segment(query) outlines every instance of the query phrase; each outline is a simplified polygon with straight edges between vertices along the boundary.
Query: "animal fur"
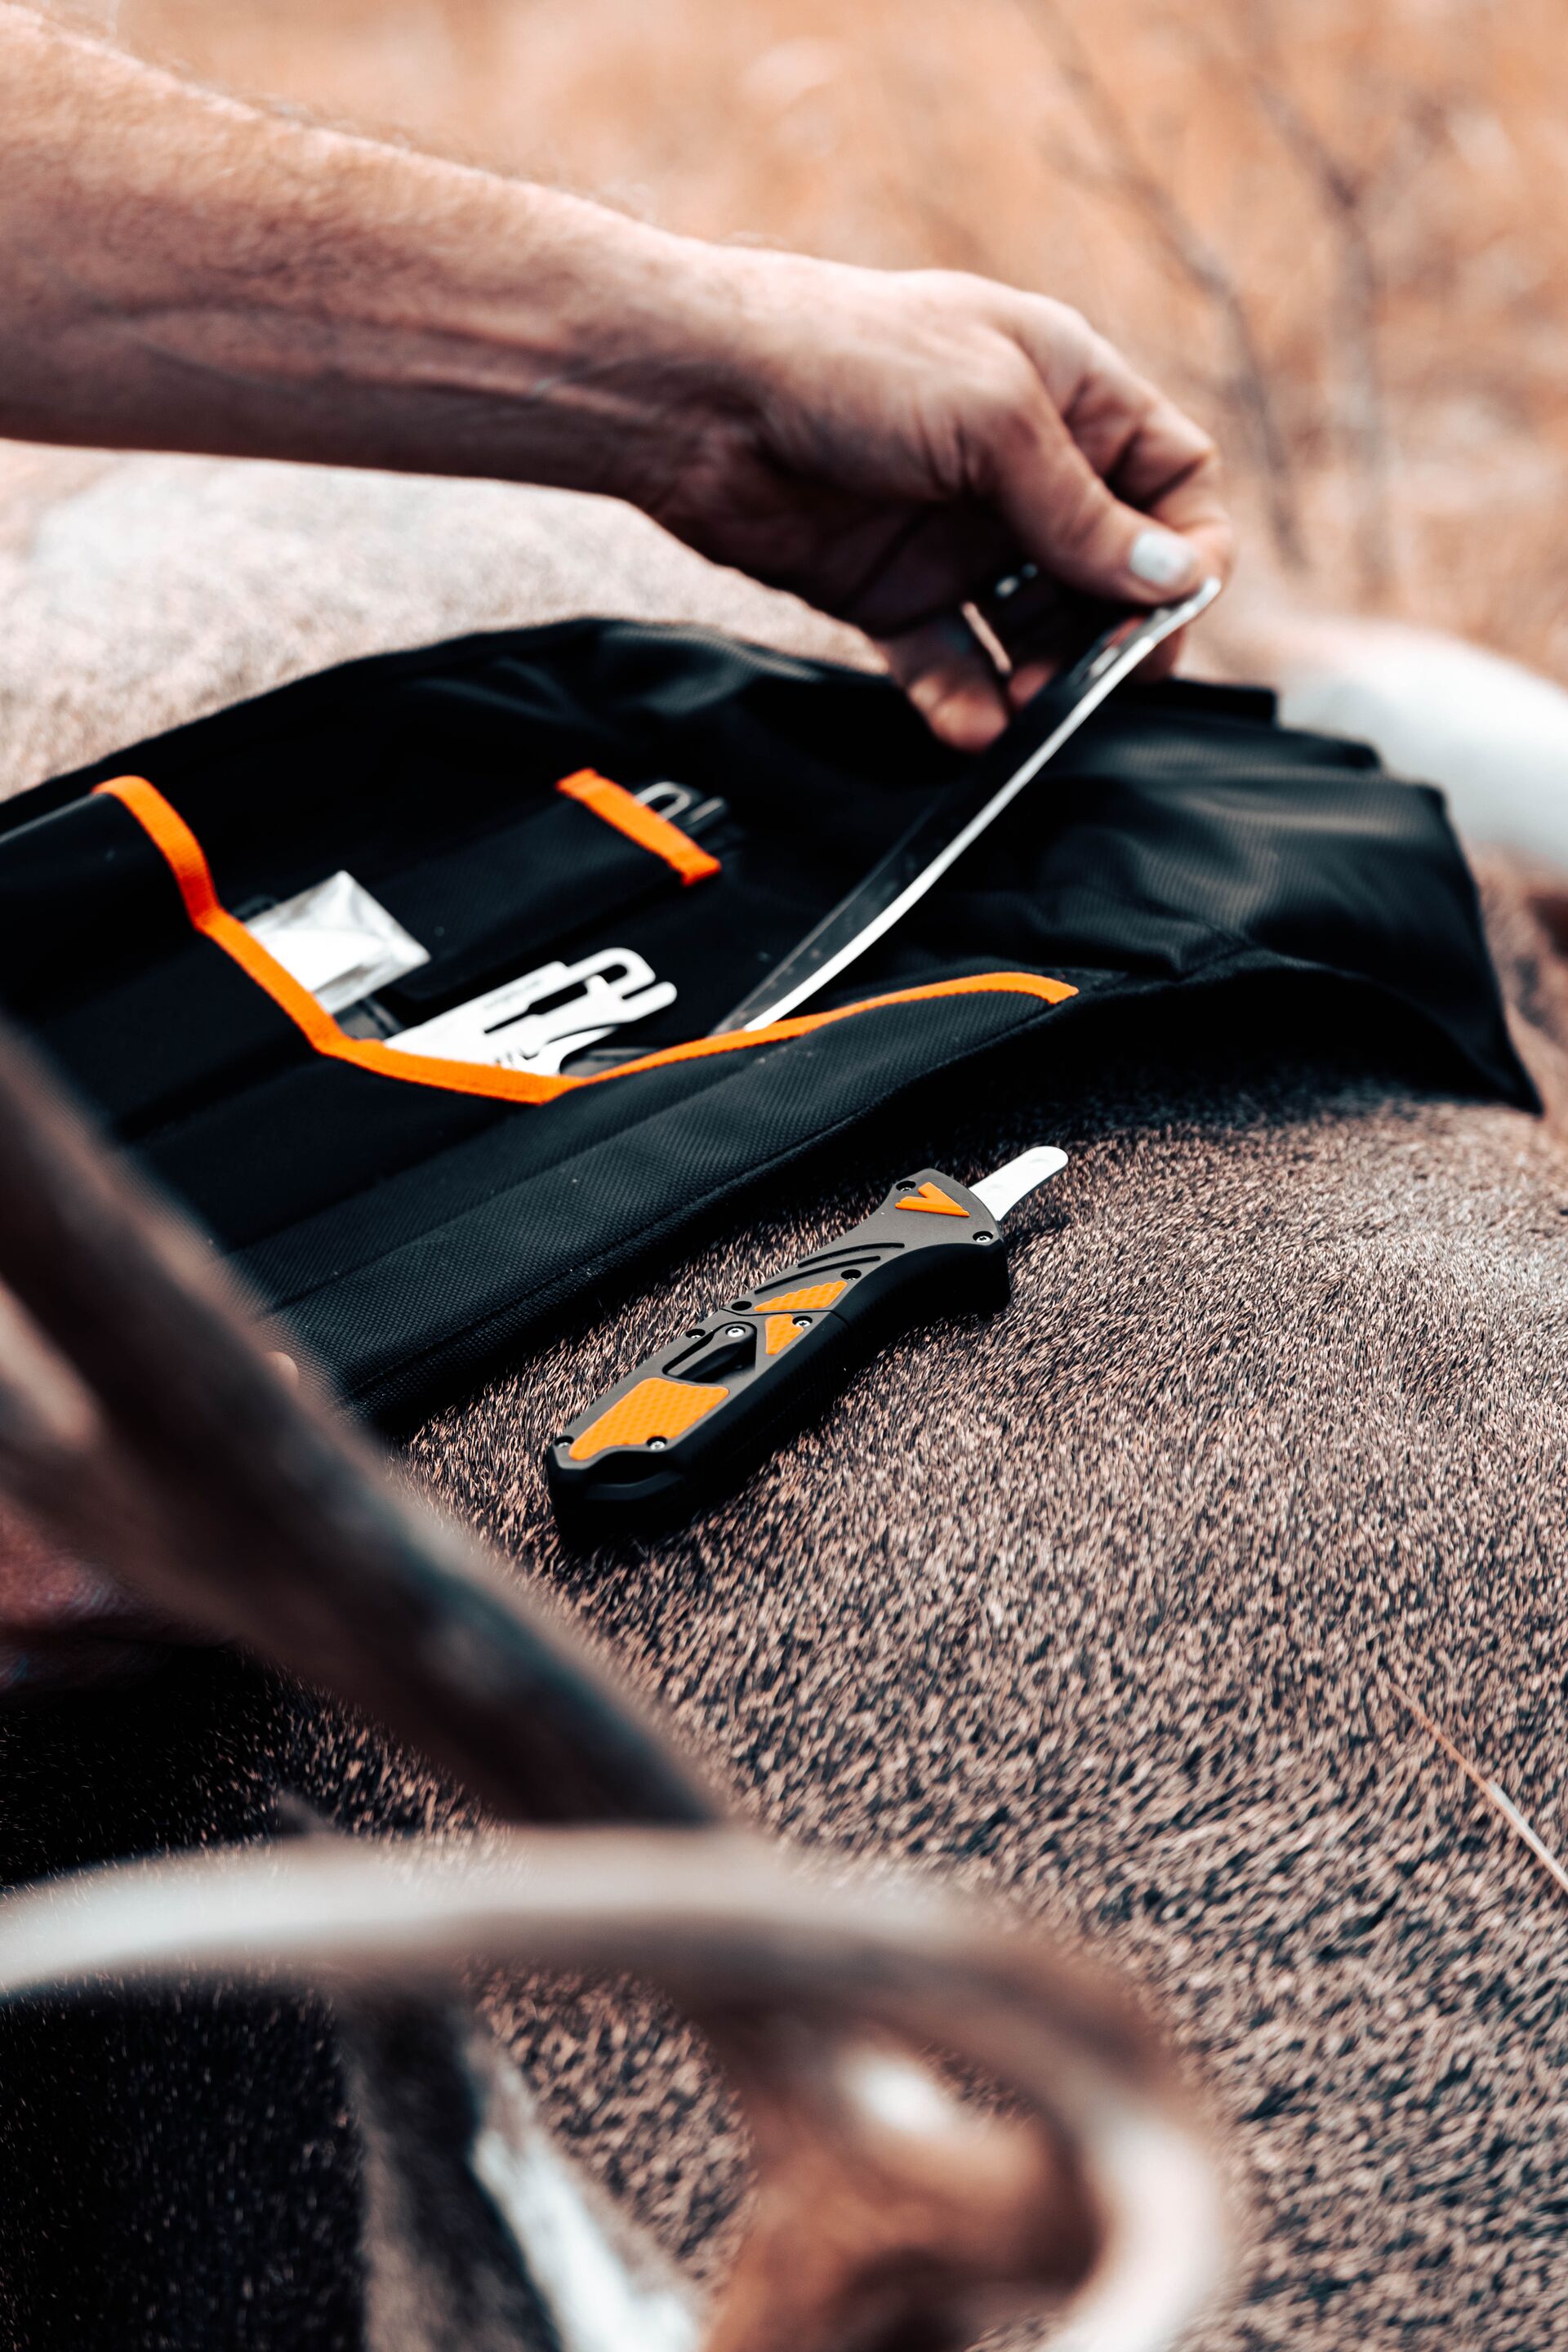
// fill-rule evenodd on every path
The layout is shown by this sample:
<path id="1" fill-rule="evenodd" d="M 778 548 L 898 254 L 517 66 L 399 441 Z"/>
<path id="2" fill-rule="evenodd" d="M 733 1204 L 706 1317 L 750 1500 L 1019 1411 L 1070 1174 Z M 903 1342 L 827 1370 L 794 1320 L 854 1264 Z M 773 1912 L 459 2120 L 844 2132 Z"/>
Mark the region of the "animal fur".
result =
<path id="1" fill-rule="evenodd" d="M 922 1101 L 604 1316 L 590 1314 L 412 1447 L 417 1475 L 584 1622 L 751 1815 L 790 1840 L 860 1859 L 911 1858 L 1095 1943 L 1149 1997 L 1219 2118 L 1249 2231 L 1236 2298 L 1195 2339 L 1207 2351 L 1385 2352 L 1426 2341 L 1545 2351 L 1568 2340 L 1559 2247 L 1568 2131 L 1568 1909 L 1394 1696 L 1407 1689 L 1556 1843 L 1568 1841 L 1563 1658 L 1568 1490 L 1568 993 L 1549 933 L 1554 883 L 1495 862 L 1485 874 L 1489 915 L 1521 1040 L 1552 1108 L 1546 1120 L 1457 1097 L 1377 1062 L 1342 1000 L 1282 1013 L 1277 1051 L 1238 1057 L 1218 1003 L 1015 1060 Z M 820 648 L 832 635 L 603 508 L 542 494 L 137 459 L 93 475 L 14 544 L 0 685 L 0 763 L 15 786 L 174 719 L 370 646 L 596 607 L 698 617 Z M 234 1995 L 0 2018 L 0 2208 L 13 2343 L 33 2347 L 328 2347 L 357 2342 L 357 2161 L 331 2032 L 318 2011 Z M 1010 1314 L 906 1339 L 734 1499 L 683 1536 L 587 1559 L 558 1547 L 538 1477 L 541 1441 L 623 1362 L 626 1329 L 663 1329 L 855 1218 L 897 1166 L 927 1160 L 969 1176 L 1047 1135 L 1072 1152 L 1068 1174 L 1022 1214 Z M 0 1718 L 0 1861 L 12 1879 L 139 1847 L 258 1832 L 280 1786 L 354 1829 L 446 1831 L 460 1801 L 364 1728 L 224 1654 L 178 1657 L 151 1681 Z M 688 2035 L 634 1992 L 497 1987 L 489 2008 L 576 2147 L 699 2270 L 719 2259 L 743 2170 L 735 2124 Z"/>

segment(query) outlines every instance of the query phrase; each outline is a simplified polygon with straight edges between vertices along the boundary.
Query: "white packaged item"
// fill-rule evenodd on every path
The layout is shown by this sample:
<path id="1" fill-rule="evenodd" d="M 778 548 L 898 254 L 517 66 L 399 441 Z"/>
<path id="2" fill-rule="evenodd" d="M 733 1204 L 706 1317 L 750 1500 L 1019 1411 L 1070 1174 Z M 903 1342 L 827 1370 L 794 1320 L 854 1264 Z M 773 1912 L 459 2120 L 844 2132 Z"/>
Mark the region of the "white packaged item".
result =
<path id="1" fill-rule="evenodd" d="M 340 871 L 253 919 L 245 927 L 278 962 L 315 996 L 324 1010 L 334 1015 L 430 960 L 427 951 L 347 871 Z"/>

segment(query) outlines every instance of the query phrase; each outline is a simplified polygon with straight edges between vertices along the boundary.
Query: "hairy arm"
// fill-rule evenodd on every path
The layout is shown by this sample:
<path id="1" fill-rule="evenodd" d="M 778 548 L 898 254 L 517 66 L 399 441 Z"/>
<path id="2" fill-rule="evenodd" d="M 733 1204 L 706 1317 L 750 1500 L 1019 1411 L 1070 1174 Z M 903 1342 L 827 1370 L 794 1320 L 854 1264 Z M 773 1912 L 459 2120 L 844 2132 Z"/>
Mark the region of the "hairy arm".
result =
<path id="1" fill-rule="evenodd" d="M 1058 587 L 1149 604 L 1230 561 L 1211 444 L 1075 314 L 1047 299 L 945 273 L 892 274 L 679 238 L 560 194 L 262 112 L 184 83 L 0 0 L 0 434 L 40 440 L 258 456 L 556 484 L 629 499 L 705 553 L 796 593 L 876 636 L 931 722 L 955 744 L 983 743 L 1032 677 L 1001 678 L 957 609 L 1025 559 Z"/>

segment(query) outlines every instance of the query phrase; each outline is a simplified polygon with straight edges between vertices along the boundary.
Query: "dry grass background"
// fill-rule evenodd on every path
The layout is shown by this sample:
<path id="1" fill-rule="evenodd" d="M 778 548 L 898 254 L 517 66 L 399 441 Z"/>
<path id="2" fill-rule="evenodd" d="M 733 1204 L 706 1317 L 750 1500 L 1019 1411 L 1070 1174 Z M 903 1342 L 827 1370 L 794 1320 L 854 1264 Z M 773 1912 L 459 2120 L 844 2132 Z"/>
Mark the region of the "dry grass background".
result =
<path id="1" fill-rule="evenodd" d="M 1390 612 L 1462 630 L 1568 678 L 1568 20 L 1560 0 L 83 0 L 72 12 L 142 50 L 247 92 L 370 125 L 508 170 L 563 182 L 689 232 L 764 239 L 888 265 L 941 264 L 991 271 L 1077 301 L 1222 434 L 1245 513 L 1253 593 Z"/>
<path id="2" fill-rule="evenodd" d="M 1249 593 L 1399 613 L 1475 634 L 1568 678 L 1568 116 L 1561 108 L 1568 40 L 1563 0 L 121 0 L 112 27 L 127 43 L 230 86 L 576 186 L 689 231 L 777 240 L 868 261 L 984 268 L 1076 300 L 1219 429 L 1247 512 Z M 1386 1794 L 1371 1784 L 1363 1725 L 1313 1717 L 1318 1746 L 1278 1751 L 1268 1717 L 1279 1693 L 1239 1649 L 1237 1686 L 1264 1705 L 1239 1753 L 1278 1781 L 1246 1788 L 1266 1850 L 1278 1790 L 1284 1865 L 1268 1864 L 1267 1921 L 1237 1876 L 1237 1999 L 1246 2007 L 1259 1951 L 1269 2014 L 1237 2029 L 1238 2064 L 1262 2052 L 1268 2101 L 1249 2127 L 1266 2215 L 1300 2204 L 1302 2221 L 1273 2240 L 1281 2275 L 1301 2255 L 1308 2274 L 1237 2325 L 1249 2341 L 1406 2342 L 1497 2305 L 1493 2343 L 1563 2343 L 1550 2207 L 1560 2082 L 1529 2036 L 1553 1979 L 1508 1854 L 1467 1832 L 1457 1859 L 1447 1801 L 1420 1785 L 1433 1878 L 1393 1907 L 1361 1899 L 1390 1869 Z M 1467 1559 L 1479 1492 L 1520 1487 L 1508 1465 L 1434 1468 L 1451 1433 L 1433 1421 L 1426 1475 L 1410 1472 L 1407 1263 L 1362 1243 L 1386 1223 L 1387 1140 L 1350 1120 L 1327 1137 L 1377 1210 L 1352 1232 L 1353 1271 L 1386 1331 L 1393 1437 L 1346 1457 L 1461 1516 L 1434 1518 L 1408 1571 L 1418 1633 L 1437 1610 L 1436 1666 L 1458 1676 L 1453 1715 L 1475 1747 L 1514 1726 L 1526 1802 L 1553 1804 L 1553 1752 L 1525 1737 L 1552 1712 L 1530 1682 L 1541 1652 L 1532 1569 L 1499 1633 L 1497 1561 L 1483 1550 L 1473 1607 L 1463 1577 L 1422 1584 L 1421 1557 Z M 1292 2041 L 1294 1923 L 1304 1914 L 1345 1935 L 1365 2056 L 1327 1999 Z M 1479 1250 L 1465 1313 L 1475 1320 L 1492 1227 L 1550 1210 L 1519 1190 L 1516 1137 L 1501 1133 L 1482 1173 L 1506 1205 L 1451 1204 Z M 690 1709 L 730 1691 L 734 1613 L 755 1605 L 704 1582 L 712 1644 L 681 1652 Z M 1159 1851 L 1100 1805 L 1084 1816 L 1109 1857 L 1079 1856 L 1080 1883 L 1119 1888 Z M 1358 1620 L 1331 1588 L 1307 1652 L 1292 1633 L 1274 1681 L 1286 1690 Z M 1308 1391 L 1324 1544 L 1330 1553 L 1343 1516 L 1321 1435 L 1321 1364 Z M 449 1492 L 487 1513 L 495 1501 L 473 1442 L 447 1474 Z M 22 490 L 41 498 L 91 461 L 11 457 Z M 837 1736 L 845 1711 L 831 1643 L 816 1645 L 822 1717 Z M 1172 1898 L 1152 1881 L 1128 1915 L 1151 1952 Z M 1308 1819 L 1325 1784 L 1358 1825 L 1347 1847 Z M 1068 1602 L 1130 1623 L 1065 1554 Z M 1155 1681 L 1161 1754 L 1184 1747 L 1182 1704 Z M 1521 1308 L 1502 1267 L 1496 1359 L 1511 1360 Z M 660 1664 L 657 1591 L 635 1638 L 648 1673 Z M 1414 2013 L 1414 1969 L 1429 1970 L 1441 2033 Z M 1259 1423 L 1268 1482 L 1298 1457 Z M 1252 1624 L 1199 1612 L 1193 1622 L 1236 1643 Z M 831 1807 L 809 1733 L 791 1751 Z M 1225 1971 L 1198 1979 L 1194 2015 L 1221 2000 Z M 1316 2095 L 1293 2104 L 1278 2086 L 1317 2071 Z M 1093 1523 L 1137 1527 L 1138 1507 L 1108 1514 L 1097 1491 Z M 900 1635 L 883 1597 L 874 1617 L 884 1650 Z M 928 1709 L 944 1759 L 953 1753 L 948 1715 Z M 1257 1190 L 1257 1153 L 1237 1159 L 1236 1181 Z M 1180 1684 L 1184 1650 L 1163 1640 L 1158 1652 Z M 940 1780 L 963 1814 L 963 1782 L 944 1765 Z M 1313 1213 L 1297 1160 L 1286 1192 Z M 1312 1616 L 1312 1578 L 1287 1598 Z M 1191 1916 L 1215 1916 L 1206 1884 Z"/>

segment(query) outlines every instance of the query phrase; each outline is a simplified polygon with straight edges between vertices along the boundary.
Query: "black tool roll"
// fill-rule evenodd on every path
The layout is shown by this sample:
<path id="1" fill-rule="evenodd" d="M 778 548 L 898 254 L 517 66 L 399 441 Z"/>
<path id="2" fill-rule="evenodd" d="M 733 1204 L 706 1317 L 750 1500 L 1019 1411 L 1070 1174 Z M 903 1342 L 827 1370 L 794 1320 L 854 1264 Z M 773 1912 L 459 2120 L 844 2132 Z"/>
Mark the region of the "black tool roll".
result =
<path id="1" fill-rule="evenodd" d="M 1454 1082 L 1534 1108 L 1534 1092 L 1509 1042 L 1469 878 L 1436 793 L 1387 779 L 1367 748 L 1281 729 L 1265 693 L 1181 684 L 1126 689 L 897 930 L 784 1033 L 685 1053 L 872 864 L 957 767 L 888 682 L 689 630 L 586 620 L 353 663 L 166 734 L 37 789 L 0 809 L 0 997 L 365 1410 L 398 1420 L 458 1391 L 576 1293 L 927 1076 L 1032 1032 L 1047 1066 L 1053 1030 L 1131 997 L 1182 991 L 1194 1019 L 1245 1026 L 1268 974 L 1320 974 L 1360 984 L 1359 1018 L 1386 1013 L 1443 1058 Z M 423 959 L 334 1015 L 262 945 L 270 910 L 336 876 L 350 877 Z M 492 1064 L 389 1042 L 529 973 L 535 1052 Z M 1343 986 L 1323 990 L 1324 1019 L 1344 1021 Z"/>

